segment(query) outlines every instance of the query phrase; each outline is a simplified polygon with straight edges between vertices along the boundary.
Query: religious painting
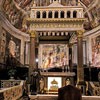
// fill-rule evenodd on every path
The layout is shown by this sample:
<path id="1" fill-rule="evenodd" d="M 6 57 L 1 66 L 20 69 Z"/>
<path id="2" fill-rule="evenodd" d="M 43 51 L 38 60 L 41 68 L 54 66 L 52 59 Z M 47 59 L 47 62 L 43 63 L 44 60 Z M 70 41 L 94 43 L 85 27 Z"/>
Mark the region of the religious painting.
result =
<path id="1" fill-rule="evenodd" d="M 48 77 L 48 91 L 51 92 L 58 92 L 58 88 L 61 88 L 62 86 L 62 78 L 60 77 Z"/>
<path id="2" fill-rule="evenodd" d="M 20 52 L 21 40 L 16 38 L 9 33 L 7 31 L 6 40 L 6 48 L 7 52 L 6 50 L 6 55 L 10 55 L 15 58 L 19 61 L 20 59 Z"/>
<path id="3" fill-rule="evenodd" d="M 92 18 L 92 26 L 95 27 L 99 25 L 100 23 L 100 8 L 99 4 L 97 5 L 90 10 L 90 11 Z"/>
<path id="4" fill-rule="evenodd" d="M 39 51 L 39 68 L 48 69 L 55 67 L 56 67 L 60 68 L 61 66 L 61 68 L 65 66 L 66 65 L 68 65 L 68 49 L 67 44 L 40 44 L 39 49 L 40 53 Z"/>
<path id="5" fill-rule="evenodd" d="M 98 36 L 97 36 L 93 38 L 92 39 L 92 63 L 94 67 L 100 67 L 100 35 Z"/>
<path id="6" fill-rule="evenodd" d="M 4 10 L 7 11 L 11 8 L 11 6 L 12 0 L 4 0 L 3 7 Z"/>

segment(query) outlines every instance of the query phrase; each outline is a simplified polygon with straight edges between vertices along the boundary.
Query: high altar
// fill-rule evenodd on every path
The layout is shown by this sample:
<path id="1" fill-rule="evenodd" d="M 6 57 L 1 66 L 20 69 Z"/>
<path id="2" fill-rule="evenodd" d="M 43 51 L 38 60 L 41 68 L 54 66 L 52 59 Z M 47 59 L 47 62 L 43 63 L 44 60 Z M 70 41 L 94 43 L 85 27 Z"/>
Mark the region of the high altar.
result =
<path id="1" fill-rule="evenodd" d="M 69 80 L 71 85 L 72 83 L 74 86 L 74 79 L 75 73 L 73 72 L 41 72 L 42 77 L 43 75 L 44 81 L 44 89 L 46 89 L 46 93 L 54 93 L 52 94 L 57 93 L 58 89 L 59 88 L 68 84 Z"/>
<path id="2" fill-rule="evenodd" d="M 41 82 L 40 87 L 41 91 L 43 89 L 50 92 L 54 91 L 55 92 L 58 88 L 63 86 L 66 85 L 66 81 L 68 80 L 72 84 L 74 84 L 73 79 L 76 73 L 72 72 L 72 55 L 70 55 L 70 47 L 74 40 L 69 39 L 72 35 L 77 37 L 78 55 L 78 62 L 77 79 L 78 77 L 77 84 L 78 84 L 80 88 L 84 86 L 84 79 L 83 62 L 82 48 L 83 24 L 85 20 L 83 14 L 83 7 L 78 4 L 77 6 L 63 6 L 59 0 L 54 0 L 50 5 L 45 7 L 45 8 L 41 6 L 41 7 L 36 6 L 36 3 L 34 2 L 33 6 L 31 9 L 30 18 L 27 19 L 27 22 L 29 26 L 30 40 L 30 61 L 29 76 L 29 80 L 31 80 L 31 74 L 34 69 L 36 69 L 37 64 L 38 66 L 38 68 L 43 71 L 41 71 L 41 76 L 43 77 L 40 82 Z M 53 68 L 55 68 L 54 67 L 63 69 L 63 66 L 68 66 L 68 69 L 70 69 L 70 71 L 63 71 L 63 70 L 59 72 L 55 71 L 53 72 L 46 71 Z M 38 58 L 38 63 L 35 63 L 35 59 Z M 36 52 L 38 56 L 34 56 L 36 55 Z"/>

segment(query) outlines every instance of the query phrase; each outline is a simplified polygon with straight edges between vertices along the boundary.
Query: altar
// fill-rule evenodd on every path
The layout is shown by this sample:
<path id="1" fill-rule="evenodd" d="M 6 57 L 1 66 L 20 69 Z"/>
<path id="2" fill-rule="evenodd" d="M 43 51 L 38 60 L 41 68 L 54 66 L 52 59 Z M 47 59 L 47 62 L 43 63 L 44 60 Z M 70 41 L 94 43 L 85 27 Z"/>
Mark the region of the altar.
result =
<path id="1" fill-rule="evenodd" d="M 66 85 L 67 85 L 68 80 L 70 83 L 70 84 L 74 85 L 74 79 L 75 73 L 73 72 L 41 72 L 41 75 L 43 79 L 44 85 L 44 89 L 46 94 L 57 94 L 58 92 L 58 88 L 62 87 Z"/>

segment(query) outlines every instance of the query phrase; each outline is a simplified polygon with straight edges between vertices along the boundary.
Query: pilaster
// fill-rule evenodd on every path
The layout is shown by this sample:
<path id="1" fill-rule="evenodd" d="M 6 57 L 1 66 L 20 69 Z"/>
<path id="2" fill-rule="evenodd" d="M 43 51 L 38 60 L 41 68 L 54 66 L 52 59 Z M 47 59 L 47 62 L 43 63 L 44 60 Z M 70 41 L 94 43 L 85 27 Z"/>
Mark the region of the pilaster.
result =
<path id="1" fill-rule="evenodd" d="M 25 49 L 24 51 L 25 47 L 25 43 L 24 39 L 21 39 L 21 48 L 20 57 L 20 61 L 23 65 L 25 63 L 24 60 L 25 56 L 24 58 L 24 53 Z"/>

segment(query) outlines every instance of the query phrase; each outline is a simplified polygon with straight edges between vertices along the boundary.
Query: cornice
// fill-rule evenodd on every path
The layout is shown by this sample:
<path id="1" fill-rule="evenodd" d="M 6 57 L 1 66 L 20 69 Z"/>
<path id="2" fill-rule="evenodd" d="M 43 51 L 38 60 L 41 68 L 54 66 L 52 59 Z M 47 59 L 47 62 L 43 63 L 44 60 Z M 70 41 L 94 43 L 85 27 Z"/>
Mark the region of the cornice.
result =
<path id="1" fill-rule="evenodd" d="M 6 18 L 2 13 L 1 11 L 0 13 L 0 18 L 2 25 L 3 28 L 8 32 L 17 38 L 22 39 L 26 40 L 24 41 L 29 41 L 29 34 L 27 34 L 23 32 L 22 32 L 14 27 Z"/>
<path id="2" fill-rule="evenodd" d="M 88 36 L 100 33 L 100 24 L 99 26 L 91 30 L 84 33 L 84 36 Z"/>
<path id="3" fill-rule="evenodd" d="M 34 7 L 31 7 L 31 9 L 56 9 L 57 8 L 62 9 L 66 8 L 64 9 L 69 8 L 84 8 L 81 6 L 64 6 L 58 7 L 60 6 L 55 7 L 54 5 L 54 7 L 48 6 L 38 6 Z"/>
<path id="4" fill-rule="evenodd" d="M 29 22 L 33 22 L 31 23 L 36 22 L 82 22 L 86 21 L 86 18 L 65 18 L 67 19 L 63 18 L 48 18 L 44 19 L 46 18 L 42 18 L 36 19 L 38 18 L 32 19 L 34 18 L 28 18 L 27 21 Z"/>

